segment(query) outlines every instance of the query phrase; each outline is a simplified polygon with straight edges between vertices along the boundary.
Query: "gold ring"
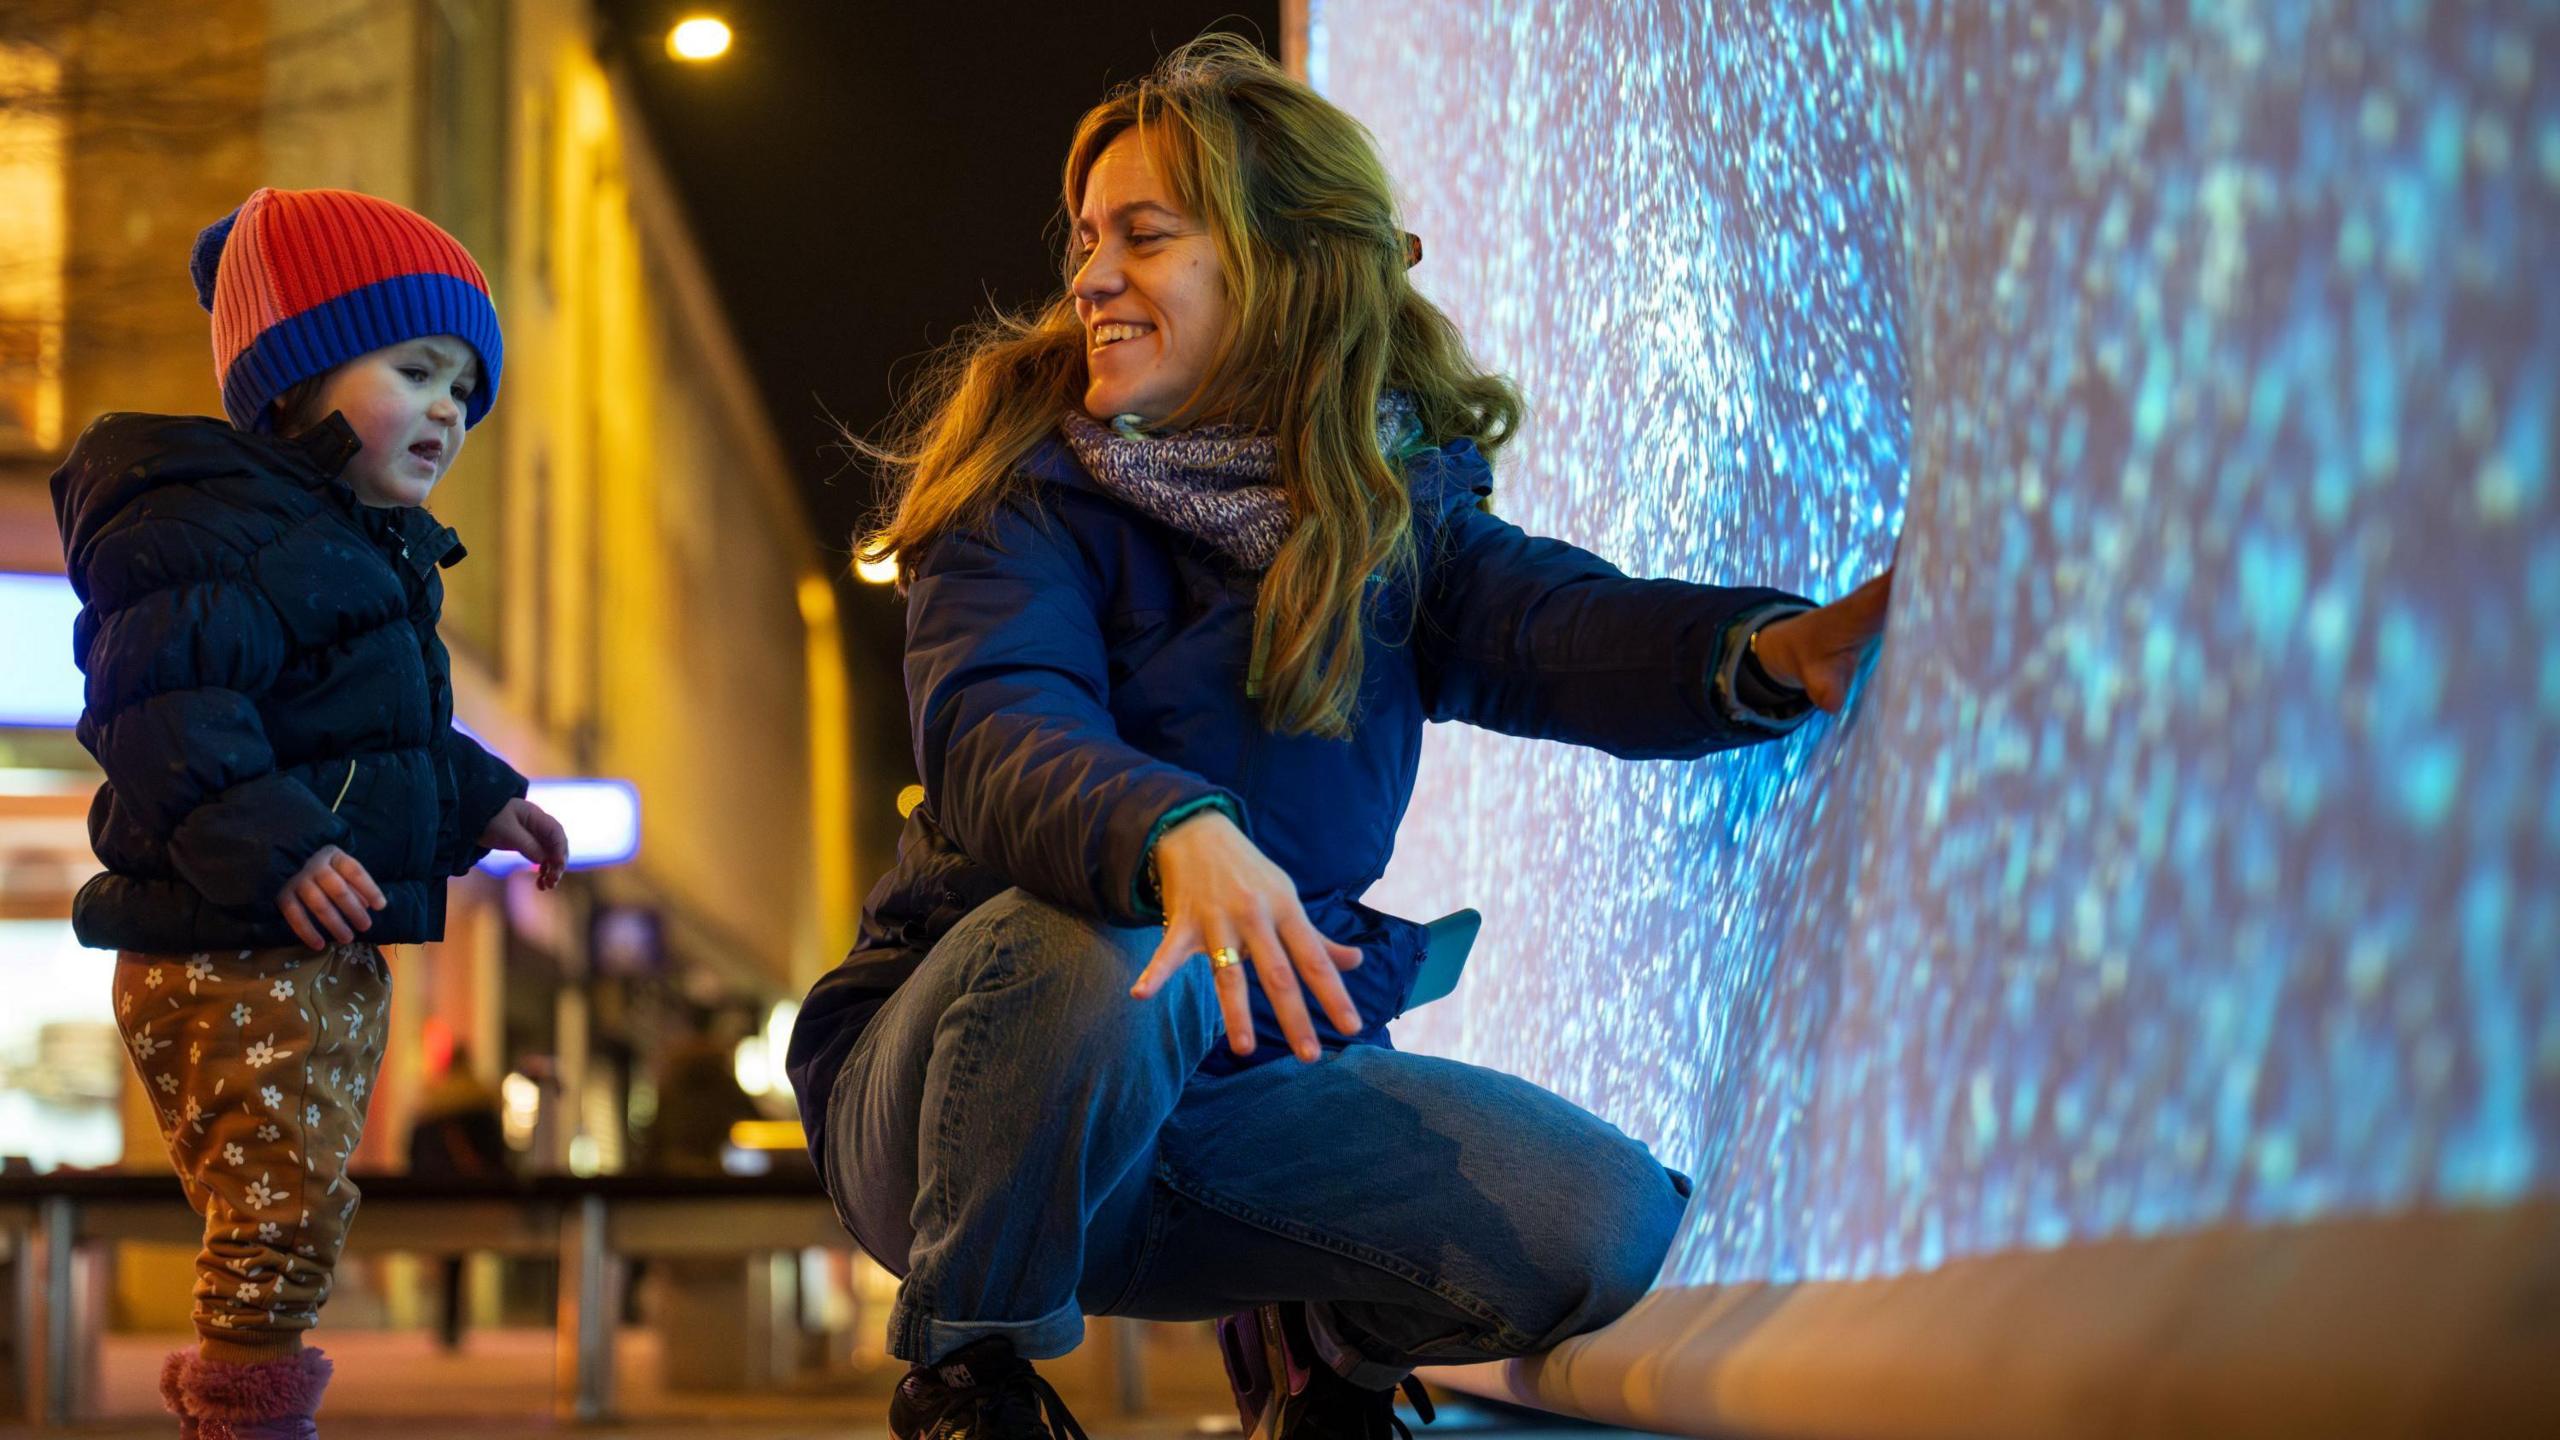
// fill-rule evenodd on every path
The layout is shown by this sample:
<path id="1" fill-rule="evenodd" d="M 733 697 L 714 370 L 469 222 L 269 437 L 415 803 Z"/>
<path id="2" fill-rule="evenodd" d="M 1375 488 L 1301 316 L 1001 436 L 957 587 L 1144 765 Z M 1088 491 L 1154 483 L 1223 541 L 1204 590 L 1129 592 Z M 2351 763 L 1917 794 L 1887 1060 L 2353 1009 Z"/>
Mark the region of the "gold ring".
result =
<path id="1" fill-rule="evenodd" d="M 1240 951 L 1233 947 L 1217 947 L 1208 952 L 1213 971 L 1215 973 L 1240 964 L 1243 958 Z"/>

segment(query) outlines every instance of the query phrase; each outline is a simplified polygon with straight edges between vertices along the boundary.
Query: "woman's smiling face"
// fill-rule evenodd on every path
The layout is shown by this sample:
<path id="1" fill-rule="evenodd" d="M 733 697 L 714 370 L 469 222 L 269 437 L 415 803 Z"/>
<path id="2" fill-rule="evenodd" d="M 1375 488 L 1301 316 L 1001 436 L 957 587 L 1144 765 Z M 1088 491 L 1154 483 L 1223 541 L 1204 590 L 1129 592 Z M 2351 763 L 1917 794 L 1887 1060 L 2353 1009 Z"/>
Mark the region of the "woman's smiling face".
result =
<path id="1" fill-rule="evenodd" d="M 1075 222 L 1070 289 L 1084 329 L 1088 378 L 1083 409 L 1098 421 L 1134 413 L 1143 422 L 1158 422 L 1178 408 L 1203 382 L 1228 324 L 1228 300 L 1216 243 L 1204 224 L 1183 210 L 1161 179 L 1136 130 L 1125 131 L 1105 148 L 1088 174 Z"/>

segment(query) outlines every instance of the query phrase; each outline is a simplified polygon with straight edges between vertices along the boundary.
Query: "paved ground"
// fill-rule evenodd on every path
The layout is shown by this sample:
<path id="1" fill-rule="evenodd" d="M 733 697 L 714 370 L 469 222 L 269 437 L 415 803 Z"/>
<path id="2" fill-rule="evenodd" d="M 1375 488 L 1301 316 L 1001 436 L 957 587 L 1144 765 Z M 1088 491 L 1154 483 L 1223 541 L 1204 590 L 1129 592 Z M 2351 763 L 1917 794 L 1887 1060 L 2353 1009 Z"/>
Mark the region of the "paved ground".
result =
<path id="1" fill-rule="evenodd" d="M 351 1330 L 321 1337 L 339 1366 L 324 1416 L 327 1440 L 412 1440 L 462 1435 L 479 1440 L 852 1440 L 883 1440 L 888 1373 L 839 1375 L 780 1394 L 738 1395 L 670 1392 L 656 1380 L 661 1360 L 651 1333 L 626 1330 L 617 1347 L 619 1421 L 586 1427 L 554 1418 L 553 1337 L 548 1330 L 477 1331 L 458 1355 L 439 1351 L 419 1332 Z M 1102 1368 L 1069 1361 L 1049 1366 L 1070 1406 L 1095 1440 L 1174 1440 L 1234 1433 L 1234 1419 L 1207 1348 L 1168 1326 L 1150 1342 L 1148 1415 L 1118 1414 Z M 158 1414 L 152 1386 L 159 1357 L 184 1337 L 117 1335 L 104 1341 L 94 1418 L 71 1430 L 42 1432 L 0 1420 L 0 1437 L 59 1435 L 105 1440 L 169 1440 L 174 1422 Z M 1419 1438 L 1498 1431 L 1503 1440 L 1625 1440 L 1625 1432 L 1566 1426 L 1532 1426 L 1453 1403 Z"/>

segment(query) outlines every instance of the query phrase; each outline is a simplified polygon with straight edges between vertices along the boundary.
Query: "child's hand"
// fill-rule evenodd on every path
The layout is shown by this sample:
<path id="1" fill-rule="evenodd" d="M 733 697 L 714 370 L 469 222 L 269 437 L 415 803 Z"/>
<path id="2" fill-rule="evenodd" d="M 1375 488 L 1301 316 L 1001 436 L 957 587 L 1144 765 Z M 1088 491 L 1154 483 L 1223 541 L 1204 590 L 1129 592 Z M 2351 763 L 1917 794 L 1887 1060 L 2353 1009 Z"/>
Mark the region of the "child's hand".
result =
<path id="1" fill-rule="evenodd" d="M 356 933 L 370 930 L 370 911 L 384 908 L 387 901 L 361 862 L 334 844 L 320 847 L 279 894 L 276 904 L 299 939 L 315 951 L 328 948 L 323 930 L 340 944 L 351 943 Z"/>
<path id="2" fill-rule="evenodd" d="M 556 888 L 564 871 L 569 852 L 565 830 L 558 820 L 525 798 L 509 799 L 478 839 L 484 847 L 516 853 L 538 866 L 537 887 L 545 891 Z"/>

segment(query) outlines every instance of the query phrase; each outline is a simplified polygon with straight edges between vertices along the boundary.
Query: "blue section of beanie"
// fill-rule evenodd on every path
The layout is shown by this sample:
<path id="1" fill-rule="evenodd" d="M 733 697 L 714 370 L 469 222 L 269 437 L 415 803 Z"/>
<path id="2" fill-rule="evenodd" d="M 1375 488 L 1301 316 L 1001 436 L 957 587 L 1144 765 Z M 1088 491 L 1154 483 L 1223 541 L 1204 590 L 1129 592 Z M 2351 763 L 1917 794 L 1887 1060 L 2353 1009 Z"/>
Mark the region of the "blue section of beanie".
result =
<path id="1" fill-rule="evenodd" d="M 240 210 L 236 209 L 200 230 L 191 251 L 190 271 L 199 305 L 209 313 L 213 310 L 219 262 L 229 235 L 239 216 Z"/>
<path id="2" fill-rule="evenodd" d="M 272 427 L 271 402 L 293 384 L 383 347 L 422 337 L 453 335 L 472 347 L 480 361 L 481 380 L 464 403 L 464 427 L 476 426 L 494 404 L 503 367 L 503 342 L 495 310 L 486 293 L 464 279 L 444 274 L 410 274 L 358 288 L 268 327 L 230 364 L 222 390 L 226 414 L 241 430 L 264 431 Z"/>

